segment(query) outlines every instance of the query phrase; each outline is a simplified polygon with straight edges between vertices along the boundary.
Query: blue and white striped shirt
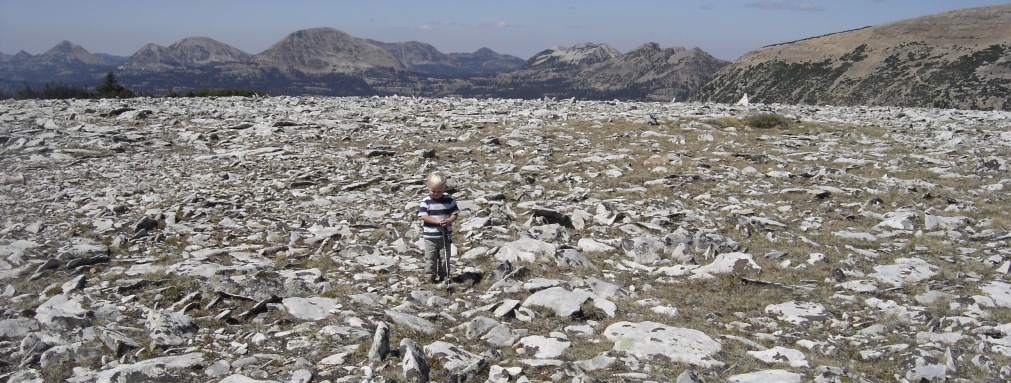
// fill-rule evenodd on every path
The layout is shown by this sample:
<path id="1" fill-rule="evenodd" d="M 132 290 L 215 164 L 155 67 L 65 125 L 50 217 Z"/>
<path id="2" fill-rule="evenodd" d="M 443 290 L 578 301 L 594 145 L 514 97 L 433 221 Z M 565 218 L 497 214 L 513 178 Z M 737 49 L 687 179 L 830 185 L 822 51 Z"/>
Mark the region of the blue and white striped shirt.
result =
<path id="1" fill-rule="evenodd" d="M 455 200 L 447 194 L 443 194 L 441 198 L 435 199 L 428 195 L 420 204 L 418 216 L 421 217 L 427 215 L 431 216 L 440 220 L 448 218 L 453 215 L 458 215 L 460 211 Z M 423 237 L 427 239 L 442 239 L 442 234 L 441 226 L 423 221 Z M 452 229 L 451 225 L 445 227 L 446 233 L 451 235 Z"/>

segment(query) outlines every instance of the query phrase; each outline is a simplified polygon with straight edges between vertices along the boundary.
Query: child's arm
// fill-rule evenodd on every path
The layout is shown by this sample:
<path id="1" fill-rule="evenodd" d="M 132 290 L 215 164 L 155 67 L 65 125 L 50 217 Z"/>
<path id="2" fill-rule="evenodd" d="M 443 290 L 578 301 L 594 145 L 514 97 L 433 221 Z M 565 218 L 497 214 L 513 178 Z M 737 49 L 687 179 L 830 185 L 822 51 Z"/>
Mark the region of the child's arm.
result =
<path id="1" fill-rule="evenodd" d="M 420 218 L 423 221 L 427 223 L 436 225 L 440 225 L 442 224 L 442 220 L 440 220 L 430 215 L 421 215 Z"/>
<path id="2" fill-rule="evenodd" d="M 420 219 L 427 223 L 442 226 L 449 226 L 457 219 L 457 215 L 453 213 L 449 218 L 443 219 L 438 219 L 430 215 L 421 215 Z"/>
<path id="3" fill-rule="evenodd" d="M 457 220 L 458 215 L 456 214 L 452 214 L 450 217 L 444 220 L 443 220 L 441 224 L 444 226 L 448 226 L 450 225 Z"/>

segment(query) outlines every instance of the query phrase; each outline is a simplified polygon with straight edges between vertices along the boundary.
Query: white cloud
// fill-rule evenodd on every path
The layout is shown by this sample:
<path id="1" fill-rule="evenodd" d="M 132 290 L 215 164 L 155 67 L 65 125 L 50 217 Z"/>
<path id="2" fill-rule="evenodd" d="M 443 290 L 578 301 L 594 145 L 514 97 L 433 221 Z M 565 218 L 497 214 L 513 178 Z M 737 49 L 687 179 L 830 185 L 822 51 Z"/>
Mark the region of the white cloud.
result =
<path id="1" fill-rule="evenodd" d="M 482 29 L 501 29 L 506 28 L 512 26 L 504 21 L 497 21 L 499 22 L 487 23 L 474 23 L 469 25 L 470 27 Z"/>
<path id="2" fill-rule="evenodd" d="M 501 29 L 514 27 L 517 26 L 504 21 L 491 22 L 487 23 L 461 23 L 445 20 L 441 21 L 431 21 L 425 24 L 418 26 L 416 30 L 423 31 L 432 31 L 450 29 L 466 28 L 471 29 Z"/>
<path id="3" fill-rule="evenodd" d="M 807 1 L 761 1 L 757 2 L 749 3 L 745 6 L 766 10 L 778 10 L 801 11 L 824 11 L 826 8 L 820 5 Z"/>

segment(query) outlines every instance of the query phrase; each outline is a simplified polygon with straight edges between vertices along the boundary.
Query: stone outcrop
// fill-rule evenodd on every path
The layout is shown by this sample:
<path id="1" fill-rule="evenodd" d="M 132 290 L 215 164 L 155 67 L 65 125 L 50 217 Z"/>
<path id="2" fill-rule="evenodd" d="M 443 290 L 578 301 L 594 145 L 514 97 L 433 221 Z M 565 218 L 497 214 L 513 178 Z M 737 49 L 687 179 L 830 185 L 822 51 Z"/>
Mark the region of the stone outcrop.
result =
<path id="1" fill-rule="evenodd" d="M 1009 113 L 912 108 L 553 101 L 544 100 L 383 97 L 226 97 L 0 102 L 0 380 L 11 382 L 68 381 L 332 382 L 719 381 L 968 381 L 1009 379 L 1011 231 L 1005 212 L 1011 178 L 1000 164 L 1011 142 Z M 426 193 L 424 177 L 434 169 L 446 172 L 462 213 L 455 226 L 450 282 L 433 285 L 424 280 L 417 205 Z M 778 116 L 787 126 L 755 127 L 754 116 Z"/>

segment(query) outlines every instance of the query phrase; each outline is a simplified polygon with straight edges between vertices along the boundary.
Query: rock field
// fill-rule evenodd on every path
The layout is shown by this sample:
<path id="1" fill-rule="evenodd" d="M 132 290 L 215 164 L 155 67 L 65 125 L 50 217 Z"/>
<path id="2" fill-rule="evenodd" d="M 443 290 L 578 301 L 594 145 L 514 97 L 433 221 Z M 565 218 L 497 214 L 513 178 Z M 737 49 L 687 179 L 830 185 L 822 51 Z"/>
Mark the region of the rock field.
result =
<path id="1" fill-rule="evenodd" d="M 605 382 L 995 382 L 1011 380 L 1011 218 L 1009 214 L 1011 113 L 907 108 L 452 99 L 276 97 L 257 98 L 0 101 L 0 378 L 9 382 Z M 444 170 L 463 212 L 456 226 L 451 283 L 435 285 L 423 280 L 417 211 L 427 173 Z M 790 121 L 789 126 L 760 127 L 769 120 Z"/>

